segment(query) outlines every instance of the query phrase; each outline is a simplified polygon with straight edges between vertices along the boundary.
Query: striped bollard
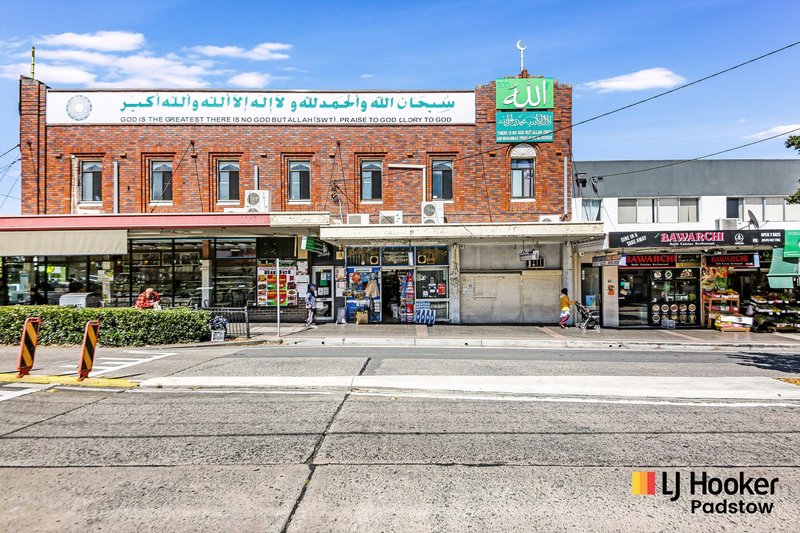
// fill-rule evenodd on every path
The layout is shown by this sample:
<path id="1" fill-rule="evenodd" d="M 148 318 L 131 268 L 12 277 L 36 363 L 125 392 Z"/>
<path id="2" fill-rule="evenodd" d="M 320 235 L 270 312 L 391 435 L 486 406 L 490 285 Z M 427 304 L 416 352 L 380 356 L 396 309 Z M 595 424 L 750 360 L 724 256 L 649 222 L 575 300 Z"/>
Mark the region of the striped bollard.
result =
<path id="1" fill-rule="evenodd" d="M 40 317 L 28 317 L 24 323 L 17 366 L 18 374 L 17 379 L 29 374 L 33 367 L 35 354 L 38 342 L 38 334 L 40 329 L 41 321 Z"/>
<path id="2" fill-rule="evenodd" d="M 95 320 L 91 320 L 86 323 L 85 332 L 82 345 L 82 351 L 78 366 L 78 382 L 86 378 L 92 369 L 94 356 L 99 336 L 100 321 Z"/>

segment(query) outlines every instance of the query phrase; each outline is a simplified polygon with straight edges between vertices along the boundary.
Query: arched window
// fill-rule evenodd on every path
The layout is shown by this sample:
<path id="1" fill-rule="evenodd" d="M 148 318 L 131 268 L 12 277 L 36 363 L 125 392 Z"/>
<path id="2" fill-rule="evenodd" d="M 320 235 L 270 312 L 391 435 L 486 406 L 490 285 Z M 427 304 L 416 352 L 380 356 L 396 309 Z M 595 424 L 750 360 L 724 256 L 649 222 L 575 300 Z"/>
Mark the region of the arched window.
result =
<path id="1" fill-rule="evenodd" d="M 536 151 L 530 144 L 520 144 L 511 149 L 511 195 L 512 199 L 526 199 L 533 198 L 535 194 L 534 180 L 535 170 Z"/>

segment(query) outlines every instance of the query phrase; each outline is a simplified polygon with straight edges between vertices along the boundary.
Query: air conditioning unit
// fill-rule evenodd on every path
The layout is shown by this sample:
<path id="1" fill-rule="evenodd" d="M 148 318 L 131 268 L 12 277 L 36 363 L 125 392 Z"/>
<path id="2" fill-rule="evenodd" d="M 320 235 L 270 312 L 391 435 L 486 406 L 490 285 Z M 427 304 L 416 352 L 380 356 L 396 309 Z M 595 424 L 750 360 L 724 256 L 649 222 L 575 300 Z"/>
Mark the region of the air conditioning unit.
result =
<path id="1" fill-rule="evenodd" d="M 545 262 L 543 257 L 533 260 L 528 260 L 526 263 L 526 269 L 544 269 L 545 267 Z"/>
<path id="2" fill-rule="evenodd" d="M 520 261 L 538 261 L 540 255 L 538 250 L 533 250 L 529 251 L 524 251 L 519 254 Z"/>
<path id="3" fill-rule="evenodd" d="M 267 190 L 247 190 L 245 193 L 245 206 L 244 208 L 246 212 L 257 212 L 266 213 L 270 211 L 270 192 Z"/>
<path id="4" fill-rule="evenodd" d="M 539 218 L 539 222 L 544 223 L 556 223 L 560 222 L 560 216 L 558 215 L 540 215 Z"/>
<path id="5" fill-rule="evenodd" d="M 366 225 L 370 224 L 369 214 L 347 214 L 347 224 L 358 225 Z"/>
<path id="6" fill-rule="evenodd" d="M 379 224 L 403 224 L 403 211 L 380 211 L 379 216 Z"/>
<path id="7" fill-rule="evenodd" d="M 716 230 L 734 230 L 738 229 L 739 224 L 739 220 L 735 218 L 721 218 L 716 220 Z"/>
<path id="8" fill-rule="evenodd" d="M 431 202 L 422 202 L 421 209 L 421 224 L 444 224 L 444 202 L 438 201 L 433 201 Z"/>

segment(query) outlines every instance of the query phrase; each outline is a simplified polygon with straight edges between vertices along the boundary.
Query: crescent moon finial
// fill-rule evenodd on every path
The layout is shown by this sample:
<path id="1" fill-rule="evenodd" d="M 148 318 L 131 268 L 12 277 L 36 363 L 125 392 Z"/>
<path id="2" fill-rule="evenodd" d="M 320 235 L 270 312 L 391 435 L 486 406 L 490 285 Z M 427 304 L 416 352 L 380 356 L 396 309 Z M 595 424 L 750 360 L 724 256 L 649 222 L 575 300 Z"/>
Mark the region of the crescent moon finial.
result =
<path id="1" fill-rule="evenodd" d="M 518 40 L 516 44 L 516 46 L 518 49 L 518 50 L 522 52 L 523 51 L 527 48 L 527 45 L 523 47 L 521 44 L 522 40 Z"/>
<path id="2" fill-rule="evenodd" d="M 527 47 L 527 45 L 523 47 L 521 44 L 522 40 L 518 40 L 516 44 L 516 46 L 520 52 L 520 68 L 521 72 L 524 71 L 524 51 Z"/>

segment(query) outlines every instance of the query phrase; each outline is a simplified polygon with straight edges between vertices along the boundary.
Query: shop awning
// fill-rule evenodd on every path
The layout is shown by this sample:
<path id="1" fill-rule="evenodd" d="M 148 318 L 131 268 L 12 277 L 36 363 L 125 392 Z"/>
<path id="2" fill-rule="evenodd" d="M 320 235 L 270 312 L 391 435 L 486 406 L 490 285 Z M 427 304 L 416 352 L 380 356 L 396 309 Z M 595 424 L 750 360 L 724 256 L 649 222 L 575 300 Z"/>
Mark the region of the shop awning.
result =
<path id="1" fill-rule="evenodd" d="M 785 258 L 783 248 L 775 248 L 773 252 L 772 262 L 768 276 L 769 286 L 774 289 L 790 289 L 795 287 L 795 279 L 800 275 L 798 269 L 798 258 Z"/>
<path id="2" fill-rule="evenodd" d="M 67 231 L 10 231 L 0 233 L 0 256 L 85 255 L 115 255 L 128 253 L 127 230 L 69 230 Z"/>

